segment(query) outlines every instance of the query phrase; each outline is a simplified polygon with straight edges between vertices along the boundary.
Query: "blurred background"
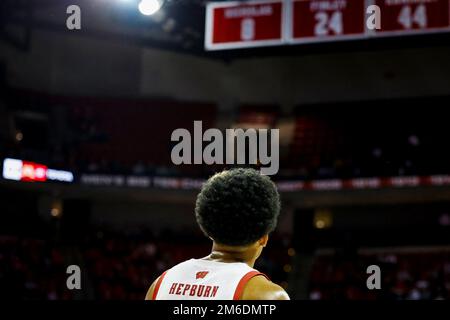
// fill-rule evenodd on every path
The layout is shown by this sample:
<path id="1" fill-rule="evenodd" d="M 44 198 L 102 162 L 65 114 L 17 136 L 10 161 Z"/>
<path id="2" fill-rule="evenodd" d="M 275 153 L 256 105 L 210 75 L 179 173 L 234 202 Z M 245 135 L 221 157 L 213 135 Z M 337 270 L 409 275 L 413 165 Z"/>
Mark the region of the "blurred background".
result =
<path id="1" fill-rule="evenodd" d="M 277 183 L 283 200 L 279 224 L 256 267 L 285 288 L 293 299 L 370 300 L 419 300 L 450 299 L 450 148 L 447 109 L 450 102 L 450 39 L 447 31 L 387 37 L 313 43 L 212 51 L 205 50 L 205 0 L 166 0 L 155 14 L 147 15 L 152 7 L 135 0 L 1 0 L 0 9 L 0 297 L 10 299 L 41 300 L 142 300 L 154 279 L 171 266 L 188 258 L 208 256 L 211 244 L 198 229 L 193 213 L 196 196 L 203 180 L 226 166 L 190 165 L 174 166 L 170 160 L 172 130 L 182 127 L 192 131 L 194 119 L 203 121 L 203 128 L 280 128 L 280 171 L 273 178 Z M 82 268 L 82 291 L 66 289 L 66 268 L 73 263 Z M 382 290 L 366 289 L 366 267 L 376 263 L 382 270 Z M 81 9 L 81 30 L 66 29 L 67 7 L 76 2 Z"/>

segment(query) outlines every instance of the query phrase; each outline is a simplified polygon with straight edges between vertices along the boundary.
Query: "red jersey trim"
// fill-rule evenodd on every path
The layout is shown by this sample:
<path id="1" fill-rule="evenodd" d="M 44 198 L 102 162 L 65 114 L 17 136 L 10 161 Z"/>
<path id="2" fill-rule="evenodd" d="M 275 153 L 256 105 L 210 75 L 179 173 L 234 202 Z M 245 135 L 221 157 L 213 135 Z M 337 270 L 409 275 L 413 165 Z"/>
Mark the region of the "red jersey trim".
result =
<path id="1" fill-rule="evenodd" d="M 167 272 L 166 270 L 159 278 L 155 286 L 152 297 L 152 300 L 156 300 L 157 295 L 162 282 Z"/>
<path id="2" fill-rule="evenodd" d="M 247 273 L 242 277 L 237 286 L 233 297 L 233 300 L 240 300 L 241 297 L 245 286 L 248 282 L 251 279 L 256 276 L 262 275 L 268 279 L 268 277 L 264 274 L 260 272 L 256 271 L 251 271 Z"/>

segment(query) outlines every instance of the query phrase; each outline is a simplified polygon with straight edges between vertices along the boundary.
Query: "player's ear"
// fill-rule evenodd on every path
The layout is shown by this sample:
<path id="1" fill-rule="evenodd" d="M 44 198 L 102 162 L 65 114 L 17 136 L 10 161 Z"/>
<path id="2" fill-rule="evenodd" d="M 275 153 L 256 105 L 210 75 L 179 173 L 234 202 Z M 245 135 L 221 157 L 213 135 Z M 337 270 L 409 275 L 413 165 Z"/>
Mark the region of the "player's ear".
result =
<path id="1" fill-rule="evenodd" d="M 264 236 L 260 238 L 258 242 L 260 246 L 265 247 L 267 245 L 268 239 L 269 237 L 267 233 L 265 236 L 264 234 Z"/>

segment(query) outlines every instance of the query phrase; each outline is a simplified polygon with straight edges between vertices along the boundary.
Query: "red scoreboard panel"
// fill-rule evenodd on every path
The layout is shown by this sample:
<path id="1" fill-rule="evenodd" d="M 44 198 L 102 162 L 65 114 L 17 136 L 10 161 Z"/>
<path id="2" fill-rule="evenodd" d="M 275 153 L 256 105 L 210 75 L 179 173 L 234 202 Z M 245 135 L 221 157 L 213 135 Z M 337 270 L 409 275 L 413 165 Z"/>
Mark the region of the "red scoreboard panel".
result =
<path id="1" fill-rule="evenodd" d="M 336 40 L 346 38 L 364 37 L 365 33 L 365 1 L 361 0 L 330 0 L 326 1 L 320 0 L 294 0 L 292 6 L 292 33 L 291 42 L 310 42 L 332 40 Z"/>
<path id="2" fill-rule="evenodd" d="M 444 32 L 450 32 L 450 0 L 259 0 L 255 1 L 208 3 L 206 17 L 205 46 L 207 50 L 214 50 L 272 45 L 291 44 L 368 38 L 384 36 L 396 36 L 425 33 Z M 381 27 L 377 30 L 369 30 L 366 23 L 374 12 L 367 9 L 374 5 L 379 8 Z"/>
<path id="3" fill-rule="evenodd" d="M 380 7 L 381 15 L 381 30 L 375 30 L 379 34 L 397 34 L 425 32 L 439 31 L 441 30 L 445 31 L 449 26 L 449 15 L 450 9 L 449 5 L 450 1 L 448 0 L 375 0 L 375 4 Z"/>
<path id="4" fill-rule="evenodd" d="M 207 49 L 212 50 L 232 48 L 248 47 L 272 45 L 278 45 L 284 42 L 283 18 L 284 12 L 284 3 L 282 0 L 262 1 L 231 2 L 213 3 L 208 4 L 207 9 L 205 40 L 205 45 Z"/>

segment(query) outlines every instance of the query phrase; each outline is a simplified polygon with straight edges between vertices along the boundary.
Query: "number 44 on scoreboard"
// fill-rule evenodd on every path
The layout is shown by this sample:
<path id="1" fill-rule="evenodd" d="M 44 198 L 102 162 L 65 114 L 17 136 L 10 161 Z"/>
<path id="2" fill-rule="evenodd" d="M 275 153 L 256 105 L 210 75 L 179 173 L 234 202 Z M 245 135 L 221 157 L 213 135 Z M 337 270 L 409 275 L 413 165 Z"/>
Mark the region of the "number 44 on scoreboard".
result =
<path id="1" fill-rule="evenodd" d="M 437 32 L 450 32 L 450 0 L 257 0 L 237 2 L 209 2 L 206 9 L 205 44 L 206 50 L 214 50 L 276 45 L 305 43 L 356 39 L 362 39 L 372 37 Z"/>

